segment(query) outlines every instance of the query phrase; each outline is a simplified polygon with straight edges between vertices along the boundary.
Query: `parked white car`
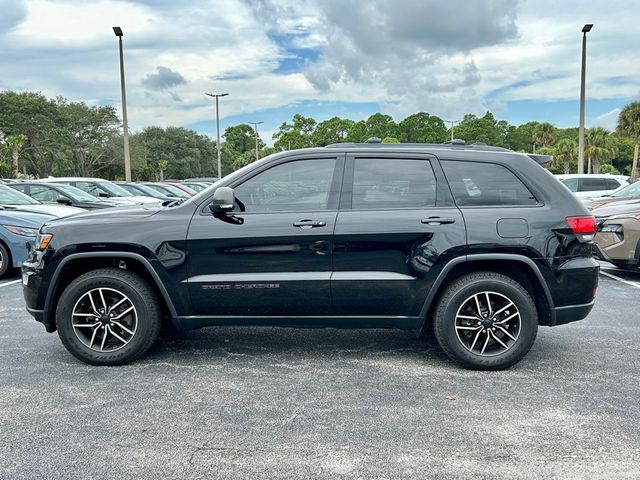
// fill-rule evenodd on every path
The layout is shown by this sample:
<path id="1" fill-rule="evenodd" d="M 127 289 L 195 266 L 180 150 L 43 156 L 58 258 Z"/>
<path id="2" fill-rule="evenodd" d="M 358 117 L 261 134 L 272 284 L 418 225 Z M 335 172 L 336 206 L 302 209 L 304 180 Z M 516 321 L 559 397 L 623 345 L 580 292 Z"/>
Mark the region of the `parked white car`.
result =
<path id="1" fill-rule="evenodd" d="M 86 212 L 84 209 L 60 205 L 44 204 L 6 185 L 0 185 L 0 205 L 9 208 L 15 207 L 22 211 L 26 211 L 34 213 L 47 214 L 57 217 L 64 217 L 79 213 Z"/>
<path id="2" fill-rule="evenodd" d="M 587 199 L 599 197 L 611 193 L 621 187 L 628 185 L 629 177 L 622 175 L 600 174 L 564 174 L 560 175 L 555 175 L 557 179 L 567 187 L 577 197 L 581 199 Z"/>
<path id="3" fill-rule="evenodd" d="M 162 202 L 156 198 L 144 196 L 135 196 L 115 183 L 99 178 L 77 177 L 49 177 L 38 180 L 40 182 L 50 182 L 71 185 L 92 195 L 98 198 L 108 199 L 121 205 L 148 204 L 158 204 Z"/>

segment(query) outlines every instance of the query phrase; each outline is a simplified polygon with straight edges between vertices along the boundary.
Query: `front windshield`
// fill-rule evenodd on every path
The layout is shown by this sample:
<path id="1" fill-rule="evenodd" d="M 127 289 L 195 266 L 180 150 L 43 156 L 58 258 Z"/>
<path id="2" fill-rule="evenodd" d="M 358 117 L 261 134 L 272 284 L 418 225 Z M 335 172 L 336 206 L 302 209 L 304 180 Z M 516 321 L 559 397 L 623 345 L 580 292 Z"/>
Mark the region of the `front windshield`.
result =
<path id="1" fill-rule="evenodd" d="M 77 201 L 81 201 L 96 202 L 102 201 L 101 199 L 97 198 L 90 194 L 80 189 L 70 185 L 62 184 L 56 184 L 57 188 L 66 195 L 69 199 Z"/>
<path id="2" fill-rule="evenodd" d="M 135 186 L 127 185 L 127 189 L 133 193 L 137 190 L 136 195 L 141 194 L 145 196 L 148 196 L 161 199 L 167 196 L 145 185 L 136 184 Z"/>
<path id="3" fill-rule="evenodd" d="M 167 190 L 172 195 L 178 197 L 187 197 L 188 195 L 186 192 L 172 185 L 166 184 L 162 184 L 161 187 Z"/>
<path id="4" fill-rule="evenodd" d="M 10 187 L 4 185 L 0 185 L 0 204 L 11 205 L 26 205 L 39 204 L 42 203 Z"/>
<path id="5" fill-rule="evenodd" d="M 611 194 L 612 197 L 617 197 L 640 196 L 640 181 L 639 181 L 632 184 L 625 186 Z"/>
<path id="6" fill-rule="evenodd" d="M 97 183 L 98 185 L 113 196 L 118 197 L 129 197 L 134 196 L 126 190 L 114 183 L 107 181 L 101 181 Z"/>

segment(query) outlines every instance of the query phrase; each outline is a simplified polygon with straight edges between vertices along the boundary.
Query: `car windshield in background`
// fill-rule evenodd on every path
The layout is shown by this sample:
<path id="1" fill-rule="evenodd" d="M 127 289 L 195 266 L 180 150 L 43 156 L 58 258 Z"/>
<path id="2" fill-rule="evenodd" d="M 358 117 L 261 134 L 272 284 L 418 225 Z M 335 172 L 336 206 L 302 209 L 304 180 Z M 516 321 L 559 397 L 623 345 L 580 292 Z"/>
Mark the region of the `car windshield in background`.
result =
<path id="1" fill-rule="evenodd" d="M 106 181 L 100 181 L 96 183 L 100 186 L 99 187 L 103 189 L 112 195 L 118 197 L 128 197 L 133 195 L 126 190 L 114 183 Z"/>
<path id="2" fill-rule="evenodd" d="M 636 182 L 620 189 L 610 194 L 613 197 L 619 197 L 636 196 L 640 196 L 640 182 Z"/>
<path id="3" fill-rule="evenodd" d="M 0 204 L 11 205 L 25 205 L 40 204 L 40 202 L 26 195 L 15 190 L 10 187 L 4 185 L 0 185 Z"/>
<path id="4" fill-rule="evenodd" d="M 70 185 L 62 184 L 56 184 L 57 188 L 66 195 L 69 199 L 77 201 L 86 201 L 91 202 L 102 201 L 101 199 L 97 198 L 90 194 L 78 188 L 74 187 Z"/>

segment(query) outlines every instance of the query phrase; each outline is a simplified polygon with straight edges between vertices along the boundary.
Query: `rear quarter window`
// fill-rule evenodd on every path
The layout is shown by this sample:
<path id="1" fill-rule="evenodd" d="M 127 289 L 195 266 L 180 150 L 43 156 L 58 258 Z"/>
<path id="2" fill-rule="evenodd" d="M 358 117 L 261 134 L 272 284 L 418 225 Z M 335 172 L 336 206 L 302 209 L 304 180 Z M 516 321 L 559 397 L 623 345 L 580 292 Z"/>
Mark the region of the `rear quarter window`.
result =
<path id="1" fill-rule="evenodd" d="M 520 206 L 535 205 L 539 202 L 519 178 L 503 165 L 489 163 L 456 161 L 442 161 L 441 163 L 455 199 L 458 206 Z"/>

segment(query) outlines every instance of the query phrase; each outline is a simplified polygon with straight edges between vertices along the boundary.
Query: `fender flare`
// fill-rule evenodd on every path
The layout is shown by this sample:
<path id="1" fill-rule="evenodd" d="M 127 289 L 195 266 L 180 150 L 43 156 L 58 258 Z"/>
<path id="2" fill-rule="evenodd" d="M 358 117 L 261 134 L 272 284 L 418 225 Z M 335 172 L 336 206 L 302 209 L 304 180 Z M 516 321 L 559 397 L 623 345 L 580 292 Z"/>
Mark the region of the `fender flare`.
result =
<path id="1" fill-rule="evenodd" d="M 527 265 L 535 274 L 542 288 L 549 306 L 550 312 L 550 326 L 556 325 L 556 312 L 554 302 L 548 286 L 539 268 L 532 259 L 523 255 L 513 254 L 472 254 L 464 256 L 457 257 L 449 261 L 443 268 L 434 282 L 424 303 L 420 313 L 421 317 L 426 318 L 428 310 L 439 291 L 448 273 L 457 265 L 464 263 L 472 263 L 475 261 L 480 261 L 495 260 L 517 262 Z"/>
<path id="2" fill-rule="evenodd" d="M 151 276 L 156 286 L 160 292 L 169 309 L 172 318 L 176 318 L 178 315 L 172 300 L 162 281 L 148 259 L 139 254 L 128 252 L 106 251 L 96 252 L 77 253 L 69 255 L 62 259 L 55 271 L 52 277 L 50 286 L 48 289 L 44 307 L 44 311 L 50 314 L 52 303 L 53 305 L 53 294 L 56 290 L 61 273 L 65 265 L 71 261 L 78 259 L 114 257 L 132 259 L 141 263 Z"/>

